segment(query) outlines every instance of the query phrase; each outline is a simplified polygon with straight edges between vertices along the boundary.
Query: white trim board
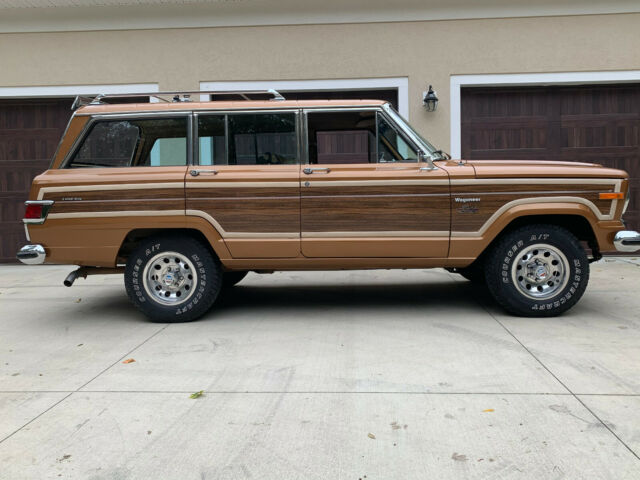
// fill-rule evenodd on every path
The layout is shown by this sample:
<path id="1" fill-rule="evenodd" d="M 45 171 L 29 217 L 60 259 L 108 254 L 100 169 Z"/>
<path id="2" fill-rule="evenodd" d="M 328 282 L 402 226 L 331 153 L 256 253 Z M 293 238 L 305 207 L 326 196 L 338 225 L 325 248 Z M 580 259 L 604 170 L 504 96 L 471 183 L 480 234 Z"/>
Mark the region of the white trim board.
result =
<path id="1" fill-rule="evenodd" d="M 0 98 L 29 97 L 72 97 L 79 95 L 116 94 L 136 93 L 159 92 L 159 87 L 157 83 L 139 83 L 137 84 L 113 84 L 91 85 L 69 85 L 47 86 L 0 87 Z"/>
<path id="2" fill-rule="evenodd" d="M 640 81 L 640 70 L 630 70 L 628 71 L 601 71 L 579 72 L 533 73 L 509 74 L 463 75 L 451 75 L 450 80 L 450 144 L 451 154 L 454 159 L 461 157 L 461 88 L 471 86 L 486 86 L 567 85 L 621 83 Z"/>
<path id="3" fill-rule="evenodd" d="M 396 88 L 398 92 L 398 109 L 400 114 L 407 119 L 409 114 L 408 101 L 408 77 L 390 77 L 388 78 L 331 79 L 317 80 L 298 80 L 226 81 L 220 82 L 214 81 L 200 82 L 200 90 L 223 91 L 246 90 L 259 90 L 274 89 L 282 92 L 291 91 L 319 91 L 384 89 Z M 203 95 L 200 100 L 206 100 L 207 95 Z"/>

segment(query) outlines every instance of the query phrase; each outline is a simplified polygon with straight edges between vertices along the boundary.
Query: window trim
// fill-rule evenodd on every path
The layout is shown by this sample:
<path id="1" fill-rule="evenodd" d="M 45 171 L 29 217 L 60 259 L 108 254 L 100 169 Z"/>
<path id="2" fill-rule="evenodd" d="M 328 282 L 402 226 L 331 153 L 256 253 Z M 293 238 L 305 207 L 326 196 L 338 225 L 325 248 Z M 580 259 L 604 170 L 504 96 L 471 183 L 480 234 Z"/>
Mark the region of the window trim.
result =
<path id="1" fill-rule="evenodd" d="M 193 111 L 193 136 L 192 141 L 193 161 L 193 165 L 200 166 L 199 143 L 198 118 L 202 115 L 211 115 L 224 116 L 225 122 L 225 157 L 226 162 L 225 166 L 238 166 L 236 165 L 229 165 L 229 137 L 228 116 L 232 114 L 294 114 L 295 137 L 297 144 L 296 152 L 297 156 L 297 162 L 289 165 L 303 165 L 302 150 L 300 141 L 301 125 L 300 123 L 301 109 L 297 108 L 279 109 L 255 109 L 231 110 L 227 109 L 215 110 L 201 110 Z"/>
<path id="2" fill-rule="evenodd" d="M 193 159 L 193 150 L 192 145 L 193 129 L 191 117 L 193 116 L 193 112 L 189 111 L 176 111 L 178 112 L 129 113 L 105 114 L 93 115 L 85 125 L 83 129 L 74 142 L 57 169 L 68 169 L 70 163 L 77 153 L 90 133 L 95 124 L 102 121 L 109 121 L 126 120 L 138 118 L 160 117 L 177 118 L 186 118 L 187 122 L 187 145 L 186 166 L 191 166 Z M 100 168 L 138 168 L 130 166 L 128 167 L 97 167 Z"/>

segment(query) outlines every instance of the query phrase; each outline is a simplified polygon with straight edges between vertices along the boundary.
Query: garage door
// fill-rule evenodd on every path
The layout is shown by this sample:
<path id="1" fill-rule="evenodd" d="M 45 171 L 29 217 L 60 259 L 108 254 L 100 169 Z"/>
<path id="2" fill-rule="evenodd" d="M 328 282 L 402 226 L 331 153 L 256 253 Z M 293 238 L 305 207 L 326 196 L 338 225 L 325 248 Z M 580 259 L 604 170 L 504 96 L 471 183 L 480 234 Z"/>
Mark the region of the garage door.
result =
<path id="1" fill-rule="evenodd" d="M 462 133 L 462 157 L 468 159 L 534 159 L 591 162 L 625 170 L 631 175 L 631 202 L 625 220 L 631 228 L 640 229 L 640 84 L 600 85 L 580 86 L 464 88 L 461 93 Z"/>
<path id="2" fill-rule="evenodd" d="M 22 220 L 24 212 L 24 202 L 27 198 L 33 177 L 47 169 L 71 114 L 72 99 L 41 99 L 33 100 L 0 100 L 0 262 L 15 262 L 15 253 L 26 241 Z"/>

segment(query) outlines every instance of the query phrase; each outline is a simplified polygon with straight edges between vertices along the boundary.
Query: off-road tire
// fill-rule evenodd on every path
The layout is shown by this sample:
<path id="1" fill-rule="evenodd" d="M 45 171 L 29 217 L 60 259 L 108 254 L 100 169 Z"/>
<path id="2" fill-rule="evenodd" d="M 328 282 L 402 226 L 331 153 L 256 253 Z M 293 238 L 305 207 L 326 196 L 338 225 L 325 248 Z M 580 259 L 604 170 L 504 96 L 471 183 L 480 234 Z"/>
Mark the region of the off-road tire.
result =
<path id="1" fill-rule="evenodd" d="M 200 317 L 210 309 L 220 292 L 222 284 L 222 269 L 208 248 L 199 241 L 187 235 L 161 235 L 143 240 L 130 255 L 127 261 L 124 278 L 126 291 L 132 303 L 153 322 L 174 323 L 193 321 Z M 193 287 L 191 291 L 185 293 L 187 300 L 176 298 L 176 304 L 163 303 L 158 294 L 153 294 L 148 275 L 145 283 L 145 272 L 152 272 L 148 267 L 148 263 L 161 263 L 164 259 L 161 254 L 175 251 L 176 257 L 184 259 L 185 271 L 192 276 Z M 163 283 L 159 282 L 156 288 Z"/>
<path id="2" fill-rule="evenodd" d="M 240 282 L 246 277 L 249 272 L 247 271 L 224 271 L 222 279 L 222 288 L 225 289 L 231 288 Z"/>
<path id="3" fill-rule="evenodd" d="M 489 291 L 497 302 L 508 312 L 517 316 L 536 317 L 550 317 L 560 315 L 576 304 L 586 290 L 589 278 L 589 263 L 585 252 L 578 240 L 571 232 L 559 226 L 542 224 L 537 224 L 519 228 L 504 235 L 491 249 L 485 261 L 485 278 Z M 519 275 L 523 271 L 530 272 L 534 270 L 540 272 L 542 284 L 527 281 L 532 277 Z M 527 258 L 539 258 L 540 265 L 527 262 Z M 556 258 L 556 265 L 563 265 L 562 274 L 557 270 L 561 268 L 552 265 L 552 258 Z M 545 298 L 531 298 L 530 295 L 550 295 Z M 548 288 L 547 283 L 553 283 L 556 278 L 561 279 Z M 537 291 L 547 288 L 551 290 L 547 293 Z"/>

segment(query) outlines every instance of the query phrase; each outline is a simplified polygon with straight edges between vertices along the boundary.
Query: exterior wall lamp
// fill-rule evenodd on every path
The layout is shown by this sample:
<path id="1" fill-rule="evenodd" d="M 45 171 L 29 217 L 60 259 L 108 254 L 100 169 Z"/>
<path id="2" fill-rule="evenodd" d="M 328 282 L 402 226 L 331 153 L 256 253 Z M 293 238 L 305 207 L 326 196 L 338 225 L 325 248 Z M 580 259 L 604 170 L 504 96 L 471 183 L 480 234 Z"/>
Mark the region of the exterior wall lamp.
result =
<path id="1" fill-rule="evenodd" d="M 423 92 L 423 106 L 425 107 L 426 111 L 431 112 L 436 111 L 438 102 L 438 99 L 436 93 L 430 84 L 427 92 Z"/>

